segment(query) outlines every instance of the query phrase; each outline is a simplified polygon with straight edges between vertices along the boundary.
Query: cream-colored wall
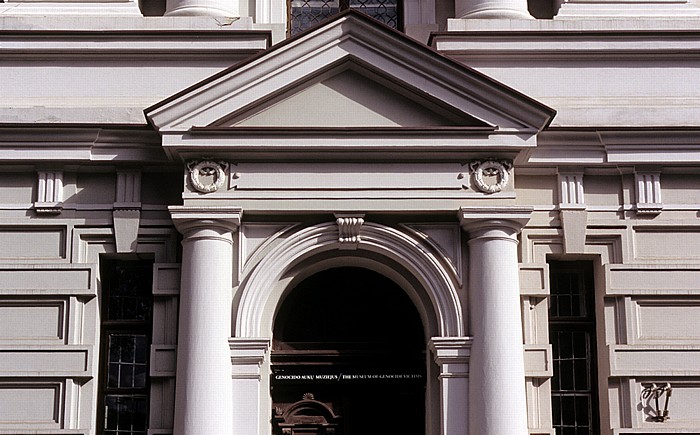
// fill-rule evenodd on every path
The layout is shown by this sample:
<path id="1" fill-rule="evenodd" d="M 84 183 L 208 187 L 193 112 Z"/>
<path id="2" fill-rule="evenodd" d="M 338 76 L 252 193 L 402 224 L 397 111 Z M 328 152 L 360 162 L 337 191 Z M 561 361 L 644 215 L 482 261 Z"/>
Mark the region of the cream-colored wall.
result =
<path id="1" fill-rule="evenodd" d="M 533 434 L 551 434 L 550 381 L 552 374 L 547 315 L 549 259 L 588 259 L 595 264 L 600 402 L 603 433 L 697 433 L 700 422 L 697 404 L 700 399 L 700 196 L 695 137 L 681 137 L 678 147 L 631 149 L 645 166 L 613 161 L 631 148 L 645 144 L 647 130 L 628 142 L 590 131 L 590 127 L 672 125 L 680 129 L 697 122 L 696 20 L 569 21 L 543 20 L 456 20 L 451 26 L 479 39 L 462 45 L 448 34 L 435 45 L 462 62 L 548 104 L 559 111 L 553 126 L 583 127 L 563 140 L 564 149 L 550 149 L 545 139 L 514 170 L 514 183 L 490 200 L 489 204 L 534 206 L 532 218 L 520 236 L 521 296 L 529 425 Z M 3 163 L 22 156 L 23 163 L 0 167 L 0 434 L 95 434 L 99 358 L 100 254 L 117 254 L 120 236 L 114 232 L 117 180 L 115 165 L 140 165 L 138 158 L 112 155 L 104 149 L 131 150 L 132 142 L 108 144 L 103 134 L 80 141 L 66 140 L 49 154 L 31 144 L 49 142 L 52 133 L 37 134 L 34 142 L 10 138 L 3 142 Z M 250 18 L 226 23 L 205 17 L 151 19 L 43 17 L 2 19 L 2 27 L 21 35 L 3 47 L 4 91 L 0 109 L 2 123 L 145 123 L 142 109 L 266 47 L 267 37 L 203 39 L 221 29 L 254 30 Z M 426 243 L 426 250 L 453 271 L 462 310 L 468 313 L 468 290 L 465 285 L 469 249 L 453 214 L 463 205 L 483 204 L 484 195 L 472 184 L 466 157 L 396 165 L 388 151 L 381 162 L 366 163 L 360 158 L 319 171 L 315 162 L 237 161 L 237 187 L 212 194 L 208 203 L 242 206 L 249 233 L 234 260 L 243 270 L 245 259 L 288 225 L 332 221 L 333 211 L 364 208 L 377 219 Z M 163 160 L 142 168 L 139 211 L 137 252 L 155 259 L 151 433 L 169 433 L 173 419 L 179 244 L 166 206 L 188 201 L 197 204 L 203 195 L 185 187 L 179 161 L 174 172 L 160 171 Z M 347 87 L 357 89 L 364 77 L 350 76 L 344 93 L 333 95 L 336 109 L 364 111 L 359 125 L 448 125 L 455 120 L 429 105 L 386 92 L 383 86 L 368 84 L 347 100 Z M 651 383 L 671 383 L 670 421 L 650 423 L 648 404 L 640 399 L 641 388 Z M 37 170 L 62 171 L 63 202 L 39 214 L 34 206 L 38 196 Z M 661 207 L 638 205 L 635 170 L 659 173 Z M 584 198 L 562 214 L 559 175 L 580 171 Z M 79 28 L 94 32 L 90 42 L 26 38 L 28 27 L 69 31 Z M 97 38 L 105 30 L 169 34 L 166 40 Z M 323 88 L 286 102 L 302 107 L 330 98 L 331 80 Z M 266 126 L 283 117 L 289 107 L 282 103 L 256 119 Z M 455 7 L 443 1 L 437 5 L 438 27 L 449 18 Z M 200 29 L 199 39 L 172 36 L 188 27 Z M 413 28 L 421 38 L 432 23 Z M 161 143 L 140 144 L 159 153 Z M 427 86 L 437 78 L 428 74 L 421 79 Z M 440 402 L 436 388 L 432 388 L 432 403 Z M 333 118 L 328 126 L 348 125 Z M 264 216 L 266 209 L 275 208 L 275 216 Z M 267 423 L 268 410 L 257 419 Z M 377 105 L 377 94 L 389 99 Z M 81 162 L 63 166 L 62 159 Z M 325 114 L 321 104 L 313 115 Z M 588 134 L 600 141 L 591 146 Z M 483 148 L 480 159 L 492 154 Z M 33 158 L 47 167 L 34 167 Z"/>
<path id="2" fill-rule="evenodd" d="M 700 336 L 697 332 L 700 309 L 700 233 L 693 196 L 685 197 L 682 192 L 693 192 L 694 174 L 660 174 L 663 209 L 659 214 L 638 214 L 634 209 L 634 184 L 628 175 L 600 175 L 584 172 L 583 181 L 587 226 L 583 251 L 566 252 L 560 218 L 556 167 L 545 171 L 526 171 L 515 178 L 516 203 L 535 206 L 533 217 L 520 236 L 521 279 L 529 416 L 532 433 L 548 433 L 551 424 L 549 404 L 550 352 L 547 329 L 547 258 L 590 259 L 596 265 L 599 318 L 599 366 L 601 377 L 601 409 L 607 433 L 620 433 L 637 428 L 653 434 L 661 429 L 682 431 L 700 425 L 696 411 L 686 402 L 700 396 Z M 31 209 L 36 189 L 36 178 L 24 172 L 5 172 L 4 203 L 7 207 L 0 212 L 0 359 L 3 363 L 0 378 L 2 392 L 19 398 L 0 415 L 7 426 L 21 430 L 75 429 L 79 433 L 90 433 L 96 389 L 98 331 L 99 255 L 117 251 L 110 226 L 117 175 L 111 171 L 64 173 L 66 197 L 61 214 L 37 216 Z M 152 422 L 165 430 L 173 417 L 167 401 L 174 391 L 173 370 L 177 303 L 173 288 L 178 275 L 172 267 L 163 267 L 163 296 L 156 297 L 154 354 L 159 362 L 153 387 Z M 157 263 L 175 263 L 177 248 L 175 230 L 164 224 L 169 218 L 164 206 L 178 199 L 182 181 L 180 174 L 146 174 L 142 177 L 142 210 L 149 220 L 142 222 L 138 249 L 155 257 Z M 662 424 L 649 422 L 649 410 L 640 404 L 639 392 L 650 382 L 669 383 L 680 391 L 670 401 L 671 420 Z M 459 253 L 461 241 L 442 239 L 437 242 L 443 252 Z M 38 406 L 30 409 L 21 404 L 34 400 Z M 63 410 L 59 413 L 48 413 L 50 405 Z"/>
<path id="3" fill-rule="evenodd" d="M 537 272 L 548 259 L 587 259 L 593 262 L 596 273 L 596 298 L 598 318 L 598 360 L 601 416 L 604 433 L 677 433 L 694 430 L 700 426 L 700 413 L 688 401 L 700 398 L 700 322 L 700 225 L 696 218 L 700 203 L 696 190 L 697 178 L 692 169 L 683 174 L 674 168 L 669 175 L 660 168 L 662 211 L 658 213 L 639 213 L 635 211 L 636 195 L 633 173 L 614 175 L 596 170 L 584 171 L 583 182 L 586 217 L 585 244 L 582 251 L 567 252 L 564 241 L 568 235 L 557 220 L 552 218 L 550 226 L 541 226 L 551 214 L 548 207 L 558 213 L 558 190 L 551 175 L 519 175 L 515 182 L 518 202 L 536 205 L 535 215 L 521 235 L 521 279 L 525 342 L 546 346 L 548 339 L 546 332 L 547 308 L 539 309 L 548 292 L 547 273 L 541 272 L 545 282 L 539 283 Z M 548 433 L 551 421 L 547 414 L 549 387 L 548 376 L 528 379 L 528 400 L 532 416 L 530 420 L 531 433 Z M 641 390 L 652 383 L 661 385 L 667 382 L 675 389 L 669 403 L 671 419 L 663 423 L 651 422 L 653 404 L 641 398 Z M 557 167 L 538 172 L 556 172 Z M 539 336 L 531 331 L 545 331 Z"/>
<path id="4" fill-rule="evenodd" d="M 117 175 L 114 169 L 106 168 L 98 172 L 64 172 L 64 207 L 42 215 L 33 209 L 38 187 L 37 174 L 32 167 L 24 167 L 22 172 L 13 172 L 16 168 L 5 166 L 0 176 L 0 327 L 0 433 L 40 433 L 95 434 L 97 379 L 99 368 L 99 319 L 100 293 L 99 254 L 117 252 L 112 222 Z M 179 192 L 179 177 L 163 171 L 156 177 L 145 177 L 149 185 L 144 187 L 141 208 L 146 210 L 140 223 L 138 252 L 151 258 L 160 266 L 154 272 L 154 330 L 151 373 L 152 377 L 151 428 L 169 429 L 172 425 L 172 399 L 174 388 L 174 347 L 176 343 L 178 273 L 176 236 L 163 202 L 174 198 L 172 186 Z M 159 198 L 156 191 L 163 191 L 163 196 Z"/>

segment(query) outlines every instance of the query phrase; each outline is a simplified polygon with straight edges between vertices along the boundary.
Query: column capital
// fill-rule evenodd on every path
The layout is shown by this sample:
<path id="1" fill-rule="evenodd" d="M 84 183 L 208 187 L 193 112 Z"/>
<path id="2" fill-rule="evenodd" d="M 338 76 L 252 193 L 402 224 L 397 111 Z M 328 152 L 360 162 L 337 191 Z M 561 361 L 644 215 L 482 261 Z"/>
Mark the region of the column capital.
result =
<path id="1" fill-rule="evenodd" d="M 270 338 L 249 338 L 231 337 L 229 340 L 229 347 L 231 352 L 232 376 L 235 379 L 260 379 L 261 374 L 260 369 L 266 357 L 270 350 L 271 342 Z"/>
<path id="2" fill-rule="evenodd" d="M 230 337 L 229 340 L 229 347 L 231 351 L 231 358 L 234 363 L 245 363 L 254 362 L 261 364 L 269 350 L 271 345 L 271 339 L 267 338 Z"/>
<path id="3" fill-rule="evenodd" d="M 471 347 L 473 339 L 470 337 L 431 337 L 429 346 L 436 363 L 441 366 L 447 364 L 468 364 L 469 360 Z"/>
<path id="4" fill-rule="evenodd" d="M 184 235 L 187 233 L 200 228 L 207 228 L 218 227 L 233 232 L 237 231 L 240 225 L 243 212 L 240 207 L 203 207 L 181 206 L 170 206 L 169 209 L 174 224 L 178 231 Z"/>
<path id="5" fill-rule="evenodd" d="M 502 228 L 509 229 L 517 233 L 525 226 L 530 219 L 533 211 L 533 207 L 473 207 L 461 207 L 458 213 L 459 220 L 462 227 L 465 231 L 471 232 L 480 230 Z"/>

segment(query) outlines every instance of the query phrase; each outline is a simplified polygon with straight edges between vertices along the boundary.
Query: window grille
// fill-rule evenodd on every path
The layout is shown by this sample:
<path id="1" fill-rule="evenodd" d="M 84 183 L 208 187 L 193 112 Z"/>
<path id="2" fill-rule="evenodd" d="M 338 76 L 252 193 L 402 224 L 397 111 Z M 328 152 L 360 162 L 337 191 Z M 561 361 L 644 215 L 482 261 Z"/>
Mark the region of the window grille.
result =
<path id="1" fill-rule="evenodd" d="M 101 331 L 101 340 L 100 413 L 98 417 L 98 427 L 102 435 L 147 435 L 148 425 L 149 384 L 148 379 L 149 363 L 148 359 L 152 330 L 152 261 L 130 261 L 104 260 L 101 265 L 103 317 Z"/>
<path id="2" fill-rule="evenodd" d="M 588 262 L 565 262 L 550 262 L 550 300 L 549 323 L 550 341 L 552 345 L 554 375 L 551 382 L 553 425 L 557 435 L 593 435 L 598 433 L 598 413 L 595 356 L 595 320 L 592 264 Z"/>
<path id="3" fill-rule="evenodd" d="M 293 36 L 309 28 L 314 26 L 344 10 L 351 9 L 357 10 L 395 29 L 401 29 L 399 0 L 289 0 L 288 5 L 289 14 L 288 18 L 290 35 Z"/>

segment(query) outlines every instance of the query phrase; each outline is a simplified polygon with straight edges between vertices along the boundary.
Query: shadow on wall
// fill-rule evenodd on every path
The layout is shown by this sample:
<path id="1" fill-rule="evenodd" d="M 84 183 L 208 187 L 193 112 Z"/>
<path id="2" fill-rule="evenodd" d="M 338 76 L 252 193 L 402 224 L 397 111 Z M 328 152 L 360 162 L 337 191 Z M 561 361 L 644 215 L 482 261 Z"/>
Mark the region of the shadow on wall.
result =
<path id="1" fill-rule="evenodd" d="M 166 0 L 139 0 L 139 6 L 143 15 L 146 16 L 163 16 L 166 6 Z"/>

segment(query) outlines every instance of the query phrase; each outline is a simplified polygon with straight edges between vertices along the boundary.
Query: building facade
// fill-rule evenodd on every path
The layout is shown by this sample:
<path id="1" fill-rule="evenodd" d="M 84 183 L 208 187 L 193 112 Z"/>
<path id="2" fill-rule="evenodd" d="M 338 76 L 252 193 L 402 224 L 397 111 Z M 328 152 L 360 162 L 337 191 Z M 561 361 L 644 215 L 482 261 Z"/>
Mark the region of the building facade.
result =
<path id="1" fill-rule="evenodd" d="M 5 0 L 0 6 L 0 398 L 0 434 L 149 435 L 413 434 L 460 435 L 700 434 L 700 6 L 688 0 L 392 0 L 384 1 L 248 0 L 82 1 Z"/>

